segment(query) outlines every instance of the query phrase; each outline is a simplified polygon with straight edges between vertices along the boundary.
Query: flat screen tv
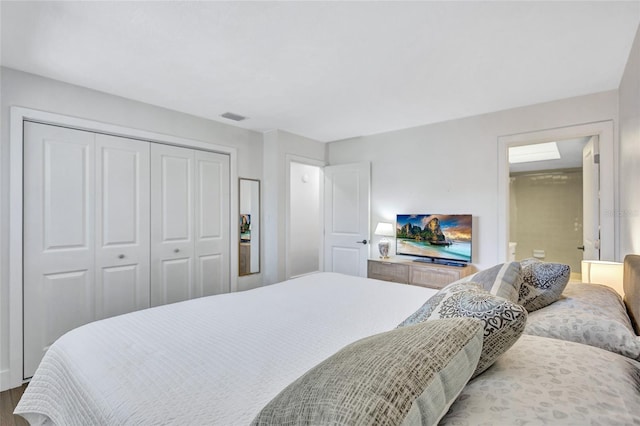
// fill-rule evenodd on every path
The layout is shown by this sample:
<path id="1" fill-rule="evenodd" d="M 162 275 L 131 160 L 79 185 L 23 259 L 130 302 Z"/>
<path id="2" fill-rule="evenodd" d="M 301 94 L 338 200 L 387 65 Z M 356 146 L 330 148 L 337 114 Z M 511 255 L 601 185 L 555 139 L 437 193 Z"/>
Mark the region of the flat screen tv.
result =
<path id="1" fill-rule="evenodd" d="M 396 254 L 414 256 L 421 260 L 453 264 L 463 264 L 470 263 L 472 258 L 472 214 L 455 214 L 451 215 L 439 214 L 398 214 L 396 221 Z"/>

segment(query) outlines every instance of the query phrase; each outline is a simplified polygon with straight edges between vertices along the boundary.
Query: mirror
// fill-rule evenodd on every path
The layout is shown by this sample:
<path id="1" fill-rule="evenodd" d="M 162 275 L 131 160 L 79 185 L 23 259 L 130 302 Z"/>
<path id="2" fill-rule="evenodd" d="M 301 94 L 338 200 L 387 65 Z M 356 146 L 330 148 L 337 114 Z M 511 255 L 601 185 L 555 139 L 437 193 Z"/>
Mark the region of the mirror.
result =
<path id="1" fill-rule="evenodd" d="M 243 276 L 258 273 L 260 270 L 260 180 L 241 178 L 239 180 L 239 245 L 239 276 Z"/>

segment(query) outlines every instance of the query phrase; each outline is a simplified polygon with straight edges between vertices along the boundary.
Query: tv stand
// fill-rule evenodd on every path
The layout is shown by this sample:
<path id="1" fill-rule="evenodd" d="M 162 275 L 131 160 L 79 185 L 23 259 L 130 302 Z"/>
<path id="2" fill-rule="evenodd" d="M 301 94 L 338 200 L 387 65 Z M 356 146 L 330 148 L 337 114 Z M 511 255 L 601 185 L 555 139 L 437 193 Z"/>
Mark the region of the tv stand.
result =
<path id="1" fill-rule="evenodd" d="M 387 259 L 369 259 L 368 264 L 368 277 L 388 281 L 438 289 L 473 273 L 474 267 L 467 264 L 459 266 L 453 266 L 446 264 L 435 263 L 427 259 L 422 259 L 422 261 L 417 261 L 395 257 Z"/>

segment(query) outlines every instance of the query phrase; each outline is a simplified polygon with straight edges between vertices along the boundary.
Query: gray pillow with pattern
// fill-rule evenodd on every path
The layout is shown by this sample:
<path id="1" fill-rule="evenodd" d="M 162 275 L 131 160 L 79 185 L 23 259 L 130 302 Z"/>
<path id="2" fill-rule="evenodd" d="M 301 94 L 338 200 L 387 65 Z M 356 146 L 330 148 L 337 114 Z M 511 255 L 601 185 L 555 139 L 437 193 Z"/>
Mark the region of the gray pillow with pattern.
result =
<path id="1" fill-rule="evenodd" d="M 251 425 L 311 425 L 330 424 L 363 425 L 437 424 L 469 380 L 478 361 L 482 346 L 482 325 L 478 320 L 458 318 L 450 320 L 433 321 L 364 338 L 347 346 L 310 370 L 283 390 L 265 406 L 253 421 Z"/>
<path id="2" fill-rule="evenodd" d="M 465 281 L 478 283 L 493 295 L 504 298 L 513 302 L 517 303 L 522 282 L 521 266 L 519 262 L 511 262 L 496 265 L 488 269 L 479 272 L 463 280 Z"/>
<path id="3" fill-rule="evenodd" d="M 640 336 L 636 336 L 626 311 L 625 304 L 615 290 L 603 285 L 579 283 L 569 283 L 565 289 L 560 299 L 554 303 L 529 314 L 526 327 L 524 333 L 570 341 L 597 347 L 640 361 Z"/>
<path id="4" fill-rule="evenodd" d="M 570 275 L 570 266 L 558 263 L 544 262 L 534 258 L 529 258 L 520 262 L 522 269 L 522 275 L 523 281 L 520 289 L 518 302 L 522 305 L 530 312 L 540 309 L 558 300 L 569 281 Z"/>
<path id="5" fill-rule="evenodd" d="M 422 322 L 436 319 L 462 317 L 475 318 L 482 321 L 484 328 L 484 340 L 483 347 L 479 362 L 473 377 L 477 376 L 492 365 L 496 359 L 516 342 L 522 333 L 526 324 L 527 312 L 523 307 L 506 299 L 492 295 L 479 284 L 472 282 L 457 282 L 447 286 L 434 295 L 421 307 L 397 327 L 402 327 Z"/>

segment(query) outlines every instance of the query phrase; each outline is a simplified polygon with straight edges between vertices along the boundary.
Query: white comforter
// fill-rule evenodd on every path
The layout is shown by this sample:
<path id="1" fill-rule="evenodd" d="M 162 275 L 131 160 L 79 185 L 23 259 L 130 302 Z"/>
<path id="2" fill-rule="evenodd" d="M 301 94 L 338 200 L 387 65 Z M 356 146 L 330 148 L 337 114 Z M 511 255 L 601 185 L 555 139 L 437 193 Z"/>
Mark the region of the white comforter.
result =
<path id="1" fill-rule="evenodd" d="M 195 424 L 245 425 L 282 389 L 309 369 L 347 344 L 363 337 L 392 329 L 425 302 L 436 290 L 328 273 L 320 273 L 250 291 L 203 298 L 141 311 L 89 324 L 67 333 L 49 349 L 16 410 L 33 424 L 53 423 L 61 425 Z"/>

